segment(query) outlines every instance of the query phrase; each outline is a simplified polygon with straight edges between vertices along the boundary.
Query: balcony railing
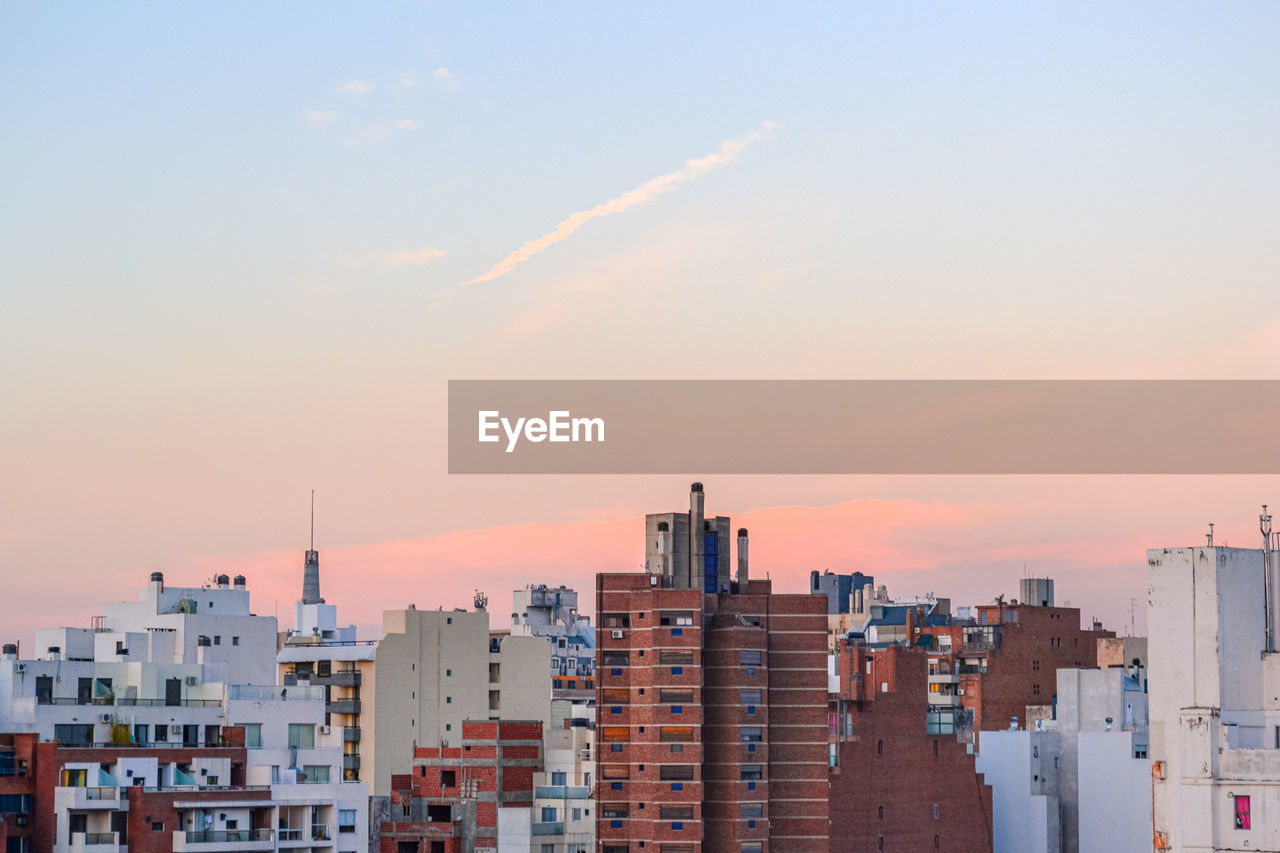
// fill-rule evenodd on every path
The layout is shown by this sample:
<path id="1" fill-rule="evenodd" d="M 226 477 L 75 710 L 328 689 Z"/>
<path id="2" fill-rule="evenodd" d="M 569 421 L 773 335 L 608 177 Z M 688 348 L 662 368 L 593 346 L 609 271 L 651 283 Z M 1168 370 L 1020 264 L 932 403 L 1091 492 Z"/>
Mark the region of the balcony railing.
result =
<path id="1" fill-rule="evenodd" d="M 351 699 L 336 699 L 329 702 L 327 706 L 330 713 L 352 715 L 359 714 L 361 704 L 359 700 Z"/>
<path id="2" fill-rule="evenodd" d="M 86 788 L 85 794 L 86 800 L 119 800 L 121 788 L 117 787 L 100 786 Z"/>
<path id="3" fill-rule="evenodd" d="M 186 832 L 186 842 L 194 844 L 262 841 L 269 842 L 273 837 L 273 829 L 245 829 L 243 830 L 199 830 Z"/>
<path id="4" fill-rule="evenodd" d="M 94 699 L 86 697 L 59 697 L 37 696 L 37 704 L 44 705 L 84 706 L 153 707 L 195 707 L 216 708 L 221 707 L 221 699 L 192 699 L 170 700 L 159 698 L 114 697 L 114 701 L 110 699 Z"/>
<path id="5" fill-rule="evenodd" d="M 116 832 L 103 832 L 87 833 L 72 833 L 73 843 L 78 839 L 81 845 L 85 846 L 96 845 L 116 845 L 118 836 Z"/>
<path id="6" fill-rule="evenodd" d="M 343 741 L 347 743 L 358 743 L 361 739 L 361 728 L 357 726 L 355 727 L 343 727 Z"/>
<path id="7" fill-rule="evenodd" d="M 588 786 L 536 786 L 535 791 L 535 797 L 542 799 L 584 799 L 588 798 L 590 790 Z"/>
<path id="8" fill-rule="evenodd" d="M 541 836 L 562 835 L 564 832 L 564 822 L 558 821 L 556 822 L 538 822 L 532 824 L 532 836 Z"/>

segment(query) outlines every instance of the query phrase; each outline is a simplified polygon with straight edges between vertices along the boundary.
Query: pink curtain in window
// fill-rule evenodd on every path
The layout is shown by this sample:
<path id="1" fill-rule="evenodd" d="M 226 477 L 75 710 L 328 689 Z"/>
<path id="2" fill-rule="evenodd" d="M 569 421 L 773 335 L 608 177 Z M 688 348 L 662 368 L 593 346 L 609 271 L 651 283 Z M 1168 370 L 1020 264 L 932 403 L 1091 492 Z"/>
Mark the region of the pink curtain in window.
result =
<path id="1" fill-rule="evenodd" d="M 1250 796 L 1238 796 L 1235 798 L 1236 818 L 1236 822 L 1237 828 L 1244 829 L 1251 829 L 1250 814 Z"/>

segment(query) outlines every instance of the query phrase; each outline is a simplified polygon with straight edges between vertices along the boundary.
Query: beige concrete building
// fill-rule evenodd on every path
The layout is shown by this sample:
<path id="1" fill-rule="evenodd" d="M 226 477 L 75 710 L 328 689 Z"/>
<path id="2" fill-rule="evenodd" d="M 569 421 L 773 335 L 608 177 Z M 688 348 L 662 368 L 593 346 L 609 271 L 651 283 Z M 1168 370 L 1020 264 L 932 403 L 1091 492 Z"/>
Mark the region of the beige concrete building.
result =
<path id="1" fill-rule="evenodd" d="M 365 718 L 366 722 L 372 714 L 373 730 L 364 729 L 362 741 L 363 778 L 371 780 L 374 795 L 389 795 L 392 775 L 410 772 L 414 745 L 460 744 L 463 720 L 538 720 L 549 727 L 551 714 L 550 643 L 545 637 L 523 637 L 489 632 L 489 614 L 483 610 L 422 610 L 412 609 L 384 611 L 383 636 L 376 649 L 373 679 L 364 680 Z"/>

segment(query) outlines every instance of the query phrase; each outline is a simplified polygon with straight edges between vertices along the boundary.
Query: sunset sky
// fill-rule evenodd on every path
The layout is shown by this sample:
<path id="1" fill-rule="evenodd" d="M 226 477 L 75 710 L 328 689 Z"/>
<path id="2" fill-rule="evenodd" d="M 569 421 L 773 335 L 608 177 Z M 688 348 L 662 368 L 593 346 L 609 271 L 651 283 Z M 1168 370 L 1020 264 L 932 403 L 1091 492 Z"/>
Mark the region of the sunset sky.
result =
<path id="1" fill-rule="evenodd" d="M 183 586 L 243 570 L 260 613 L 289 614 L 300 589 L 309 492 L 315 488 L 324 593 L 345 620 L 372 627 L 384 607 L 465 605 L 480 586 L 504 619 L 513 587 L 532 580 L 590 590 L 594 572 L 640 568 L 643 513 L 685 508 L 689 480 L 706 482 L 709 509 L 752 529 L 754 566 L 783 591 L 802 591 L 810 569 L 871 572 L 899 595 L 930 591 L 972 604 L 1014 595 L 1023 570 L 1056 577 L 1058 597 L 1124 631 L 1131 598 L 1144 599 L 1145 548 L 1200 543 L 1209 521 L 1230 544 L 1256 546 L 1258 504 L 1280 500 L 1276 477 L 710 477 L 450 477 L 445 470 L 445 394 L 449 378 L 1279 378 L 1280 54 L 1274 48 L 1280 9 L 1275 3 L 564 4 L 508 7 L 439 3 L 0 6 L 0 558 L 2 639 L 28 642 L 37 626 L 86 625 L 102 601 L 132 598 L 154 569 Z M 706 412 L 731 430 L 735 412 Z"/>

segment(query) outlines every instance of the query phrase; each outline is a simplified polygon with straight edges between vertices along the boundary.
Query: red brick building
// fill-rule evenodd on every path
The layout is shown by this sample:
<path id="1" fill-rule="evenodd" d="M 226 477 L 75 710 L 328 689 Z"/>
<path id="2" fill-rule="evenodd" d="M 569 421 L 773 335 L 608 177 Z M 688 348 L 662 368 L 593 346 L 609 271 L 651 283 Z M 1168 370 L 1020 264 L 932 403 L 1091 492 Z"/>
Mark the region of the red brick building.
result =
<path id="1" fill-rule="evenodd" d="M 38 737 L 35 733 L 22 734 L 0 734 L 0 851 L 16 853 L 29 853 L 37 848 L 33 845 L 36 792 L 36 748 Z"/>
<path id="2" fill-rule="evenodd" d="M 499 808 L 532 808 L 534 796 L 534 773 L 543 766 L 541 721 L 463 721 L 461 743 L 455 747 L 415 747 L 412 773 L 392 775 L 391 819 L 380 824 L 377 849 L 382 853 L 458 853 L 462 850 L 497 846 Z"/>
<path id="3" fill-rule="evenodd" d="M 974 730 L 1007 730 L 1015 716 L 1021 728 L 1026 728 L 1028 706 L 1052 706 L 1056 692 L 1056 669 L 1097 666 L 1097 639 L 1115 637 L 1114 632 L 1081 628 L 1080 609 L 1015 603 L 978 606 L 972 623 L 921 627 L 919 634 L 933 637 L 930 656 L 940 670 L 953 674 L 959 705 L 973 713 Z"/>
<path id="4" fill-rule="evenodd" d="M 647 516 L 648 573 L 597 575 L 597 846 L 604 853 L 645 850 L 660 853 L 711 851 L 826 851 L 828 839 L 826 756 L 826 601 L 816 596 L 773 594 L 770 582 L 749 579 L 746 530 L 738 531 L 738 576 L 729 578 L 729 518 L 705 519 L 701 484 L 693 484 L 690 512 Z"/>
<path id="5" fill-rule="evenodd" d="M 831 852 L 847 853 L 949 851 L 956 853 L 989 853 L 993 848 L 991 789 L 976 772 L 974 758 L 953 734 L 930 734 L 927 725 L 928 652 L 920 647 L 893 646 L 874 648 L 848 643 L 838 652 L 839 692 L 830 696 L 830 731 L 834 763 L 830 770 Z"/>

